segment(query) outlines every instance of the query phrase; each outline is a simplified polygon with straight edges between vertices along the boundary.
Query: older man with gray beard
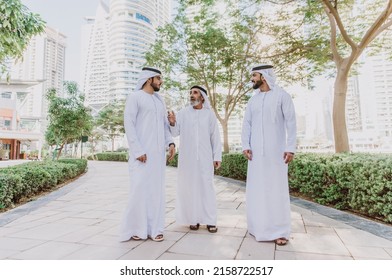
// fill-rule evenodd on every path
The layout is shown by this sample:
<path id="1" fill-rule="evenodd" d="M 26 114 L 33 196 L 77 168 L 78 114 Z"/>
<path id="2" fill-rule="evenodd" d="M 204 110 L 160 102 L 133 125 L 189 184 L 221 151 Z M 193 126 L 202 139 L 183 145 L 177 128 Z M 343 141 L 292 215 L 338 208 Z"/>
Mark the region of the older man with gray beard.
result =
<path id="1" fill-rule="evenodd" d="M 193 86 L 190 91 L 190 101 L 191 105 L 180 110 L 177 117 L 173 113 L 169 113 L 168 119 L 170 123 L 170 129 L 173 137 L 180 135 L 179 157 L 178 168 L 178 181 L 176 207 L 176 219 L 177 223 L 190 225 L 190 230 L 198 230 L 201 224 L 206 224 L 208 232 L 215 233 L 218 229 L 216 225 L 217 221 L 216 198 L 213 182 L 214 168 L 219 168 L 221 163 L 221 151 L 222 147 L 217 119 L 211 108 L 207 95 L 206 89 L 200 86 Z"/>

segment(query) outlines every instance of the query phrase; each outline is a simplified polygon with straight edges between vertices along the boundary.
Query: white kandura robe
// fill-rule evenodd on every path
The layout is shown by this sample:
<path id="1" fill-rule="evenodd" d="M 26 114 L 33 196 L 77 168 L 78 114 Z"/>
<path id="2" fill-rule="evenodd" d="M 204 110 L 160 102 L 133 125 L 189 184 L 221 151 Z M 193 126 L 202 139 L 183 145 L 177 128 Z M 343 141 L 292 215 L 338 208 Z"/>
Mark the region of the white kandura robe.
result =
<path id="1" fill-rule="evenodd" d="M 266 92 L 257 92 L 249 101 L 246 110 L 243 123 L 242 140 L 243 150 L 252 150 L 253 156 L 252 160 L 248 162 L 248 169 L 246 187 L 246 200 L 248 231 L 254 236 L 257 241 L 270 241 L 282 237 L 289 239 L 291 228 L 290 203 L 288 185 L 288 167 L 283 158 L 284 152 L 295 152 L 296 146 L 296 125 L 294 105 L 289 94 L 276 85 L 273 90 Z"/>
<path id="2" fill-rule="evenodd" d="M 166 149 L 172 140 L 166 115 L 165 104 L 156 92 L 152 95 L 141 90 L 132 93 L 128 96 L 124 112 L 124 124 L 127 138 L 129 145 L 129 156 L 130 190 L 128 203 L 121 226 L 120 235 L 120 239 L 123 241 L 129 240 L 132 236 L 137 236 L 144 239 L 149 236 L 154 237 L 163 233 L 164 227 L 165 199 L 165 183 Z M 147 159 L 146 163 L 141 162 L 136 159 L 146 153 Z"/>
<path id="3" fill-rule="evenodd" d="M 173 136 L 180 136 L 178 171 L 178 180 L 176 206 L 176 222 L 180 224 L 194 225 L 198 224 L 216 225 L 217 217 L 216 196 L 213 184 L 214 168 L 213 161 L 221 161 L 222 147 L 218 125 L 216 117 L 212 110 L 204 108 L 198 110 L 190 106 L 180 110 L 176 117 L 176 126 L 169 126 Z"/>

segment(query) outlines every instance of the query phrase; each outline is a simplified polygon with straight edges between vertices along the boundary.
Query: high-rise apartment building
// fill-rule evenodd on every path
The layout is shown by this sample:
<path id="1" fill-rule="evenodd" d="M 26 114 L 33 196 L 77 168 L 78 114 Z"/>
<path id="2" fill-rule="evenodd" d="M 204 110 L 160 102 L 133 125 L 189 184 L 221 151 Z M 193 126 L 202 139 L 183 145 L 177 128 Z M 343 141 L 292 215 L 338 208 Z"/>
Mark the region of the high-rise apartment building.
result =
<path id="1" fill-rule="evenodd" d="M 48 102 L 45 96 L 49 88 L 55 88 L 60 96 L 62 95 L 65 69 L 65 60 L 66 36 L 51 27 L 46 27 L 45 32 L 32 38 L 28 46 L 23 55 L 23 59 L 11 66 L 11 80 L 31 81 L 40 80 L 44 82 L 29 88 L 30 92 L 26 97 L 25 105 L 21 109 L 21 114 L 26 117 L 30 116 L 39 117 L 42 122 L 42 131 L 46 129 Z"/>
<path id="2" fill-rule="evenodd" d="M 346 99 L 346 123 L 348 132 L 358 132 L 362 131 L 362 122 L 360 102 L 360 96 L 358 80 L 358 76 L 354 76 L 349 78 Z"/>
<path id="3" fill-rule="evenodd" d="M 372 68 L 374 75 L 374 97 L 376 112 L 376 127 L 379 133 L 379 137 L 388 138 L 392 141 L 392 62 L 385 59 L 386 56 L 380 55 L 372 58 Z"/>
<path id="4" fill-rule="evenodd" d="M 19 153 L 23 150 L 40 150 L 42 146 L 44 135 L 47 125 L 47 116 L 48 102 L 46 98 L 47 91 L 51 88 L 56 88 L 60 96 L 62 93 L 64 77 L 66 38 L 64 35 L 50 27 L 46 27 L 45 32 L 32 38 L 23 55 L 23 59 L 19 61 L 9 63 L 10 82 L 0 81 L 0 141 L 7 146 L 7 153 L 9 159 L 23 158 Z"/>
<path id="5" fill-rule="evenodd" d="M 360 82 L 360 89 L 364 105 L 362 108 L 365 112 L 364 121 L 367 125 L 369 129 L 374 131 L 379 137 L 392 143 L 392 61 L 385 58 L 388 57 L 385 53 L 381 52 L 377 55 L 367 57 L 361 69 Z"/>
<path id="6" fill-rule="evenodd" d="M 109 9 L 104 2 L 100 1 L 96 11 L 95 17 L 85 17 L 86 23 L 82 28 L 81 69 L 82 76 L 81 79 L 81 87 L 82 91 L 85 95 L 85 104 L 96 110 L 98 110 L 107 103 L 110 98 L 109 95 Z"/>
<path id="7" fill-rule="evenodd" d="M 97 10 L 95 18 L 86 18 L 87 23 L 84 27 L 84 35 L 82 47 L 84 53 L 82 60 L 82 90 L 86 96 L 86 104 L 98 110 L 112 100 L 123 99 L 135 88 L 140 70 L 145 61 L 144 54 L 154 42 L 157 27 L 170 21 L 171 11 L 171 0 L 111 0 L 108 7 L 101 1 Z"/>

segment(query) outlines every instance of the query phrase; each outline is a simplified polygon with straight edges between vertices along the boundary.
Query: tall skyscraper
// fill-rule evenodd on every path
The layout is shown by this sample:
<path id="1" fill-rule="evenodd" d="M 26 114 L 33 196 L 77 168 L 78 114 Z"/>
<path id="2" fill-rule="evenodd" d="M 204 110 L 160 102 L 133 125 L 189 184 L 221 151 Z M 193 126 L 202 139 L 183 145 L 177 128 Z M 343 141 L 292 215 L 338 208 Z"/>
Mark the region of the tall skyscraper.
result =
<path id="1" fill-rule="evenodd" d="M 10 61 L 10 82 L 0 81 L 0 141 L 7 146 L 7 158 L 14 159 L 23 158 L 21 151 L 27 151 L 38 150 L 38 158 L 40 154 L 47 124 L 47 119 L 48 102 L 45 96 L 49 88 L 56 88 L 59 95 L 62 95 L 65 65 L 65 58 L 66 38 L 64 35 L 50 27 L 46 27 L 45 32 L 32 38 L 20 61 Z"/>
<path id="2" fill-rule="evenodd" d="M 354 76 L 349 78 L 348 85 L 346 100 L 346 123 L 348 132 L 358 132 L 362 131 L 362 120 L 361 113 L 359 89 L 358 80 L 358 76 Z"/>
<path id="3" fill-rule="evenodd" d="M 30 81 L 34 81 L 39 80 L 44 82 L 29 88 L 29 93 L 26 95 L 23 108 L 21 108 L 21 115 L 26 117 L 39 117 L 41 120 L 41 129 L 43 132 L 46 128 L 47 122 L 46 118 L 47 116 L 48 102 L 45 96 L 49 88 L 56 88 L 58 94 L 62 95 L 65 69 L 65 60 L 66 36 L 51 27 L 46 27 L 45 32 L 32 38 L 27 48 L 24 53 L 22 60 L 17 62 L 11 66 L 11 80 Z"/>
<path id="4" fill-rule="evenodd" d="M 157 27 L 170 21 L 171 11 L 171 0 L 110 0 L 109 8 L 101 1 L 97 10 L 95 18 L 86 18 L 86 24 L 84 28 L 84 35 L 82 47 L 84 53 L 82 61 L 82 89 L 86 96 L 86 104 L 98 110 L 113 100 L 124 99 L 135 88 L 141 67 L 145 63 L 144 54 L 154 42 Z"/>
<path id="5" fill-rule="evenodd" d="M 377 124 L 377 128 L 379 132 L 380 137 L 389 138 L 392 142 L 392 61 L 387 61 L 384 56 L 378 56 L 373 58 L 374 81 L 376 86 L 374 88 L 375 100 L 377 116 L 376 115 Z"/>
<path id="6" fill-rule="evenodd" d="M 82 91 L 85 95 L 85 99 L 86 105 L 88 105 L 95 110 L 98 110 L 106 104 L 110 97 L 109 96 L 109 9 L 104 2 L 100 1 L 96 11 L 95 17 L 85 17 L 86 23 L 82 29 L 82 38 L 81 71 L 82 75 L 81 80 L 81 87 Z"/>
<path id="7" fill-rule="evenodd" d="M 366 104 L 364 109 L 366 113 L 365 118 L 366 116 L 365 122 L 371 124 L 371 126 L 376 132 L 380 138 L 387 139 L 392 142 L 392 61 L 387 59 L 386 60 L 387 54 L 380 52 L 379 55 L 367 57 L 361 70 L 360 83 L 361 94 L 362 94 Z"/>

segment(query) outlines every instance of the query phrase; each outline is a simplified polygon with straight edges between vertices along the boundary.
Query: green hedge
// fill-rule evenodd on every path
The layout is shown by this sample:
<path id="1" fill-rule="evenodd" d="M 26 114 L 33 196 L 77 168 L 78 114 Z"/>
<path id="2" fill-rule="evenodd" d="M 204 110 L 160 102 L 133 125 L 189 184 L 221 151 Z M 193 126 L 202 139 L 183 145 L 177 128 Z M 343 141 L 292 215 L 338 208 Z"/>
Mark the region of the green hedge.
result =
<path id="1" fill-rule="evenodd" d="M 102 153 L 99 153 L 95 154 L 95 158 L 99 161 L 116 161 L 127 162 L 128 160 L 128 153 L 126 152 L 106 152 Z M 91 156 L 87 159 L 91 160 L 94 158 Z"/>
<path id="2" fill-rule="evenodd" d="M 169 166 L 176 167 L 178 166 L 178 153 L 176 153 L 174 157 L 171 161 L 167 161 L 167 165 Z"/>
<path id="3" fill-rule="evenodd" d="M 290 192 L 294 195 L 299 195 L 310 199 L 318 203 L 339 209 L 353 211 L 371 217 L 376 218 L 388 223 L 392 223 L 392 159 L 391 155 L 383 154 L 323 154 L 297 153 L 292 163 L 289 164 L 289 180 Z M 222 165 L 220 169 L 215 171 L 215 174 L 222 176 L 245 181 L 247 172 L 247 161 L 242 154 L 225 154 L 222 158 Z M 172 166 L 177 166 L 177 161 L 170 164 Z"/>
<path id="4" fill-rule="evenodd" d="M 313 199 L 320 204 L 332 205 L 339 209 L 345 210 L 349 210 L 372 217 L 377 218 L 389 223 L 392 223 L 392 156 L 383 154 L 345 154 L 329 155 L 307 154 L 298 154 L 293 162 L 289 167 L 289 182 L 291 190 L 298 192 Z"/>
<path id="5" fill-rule="evenodd" d="M 221 167 L 217 170 L 215 170 L 215 174 L 220 176 L 227 177 L 235 179 L 244 181 L 246 180 L 247 170 L 247 161 L 245 158 L 242 154 L 236 154 L 223 154 L 222 157 L 222 162 Z"/>
<path id="6" fill-rule="evenodd" d="M 128 152 L 102 152 L 104 153 L 99 153 L 95 154 L 95 158 L 99 161 L 116 161 L 127 162 L 129 157 Z M 176 167 L 177 165 L 178 155 L 176 154 L 174 159 L 170 162 L 167 162 L 167 165 Z M 89 156 L 88 159 L 88 160 L 92 160 L 94 159 L 93 156 Z"/>
<path id="7" fill-rule="evenodd" d="M 43 191 L 51 189 L 60 184 L 85 172 L 87 168 L 87 160 L 81 159 L 64 159 L 57 161 L 32 162 L 0 169 L 0 209 L 12 206 L 13 204 L 17 203 L 23 198 L 30 197 Z"/>

